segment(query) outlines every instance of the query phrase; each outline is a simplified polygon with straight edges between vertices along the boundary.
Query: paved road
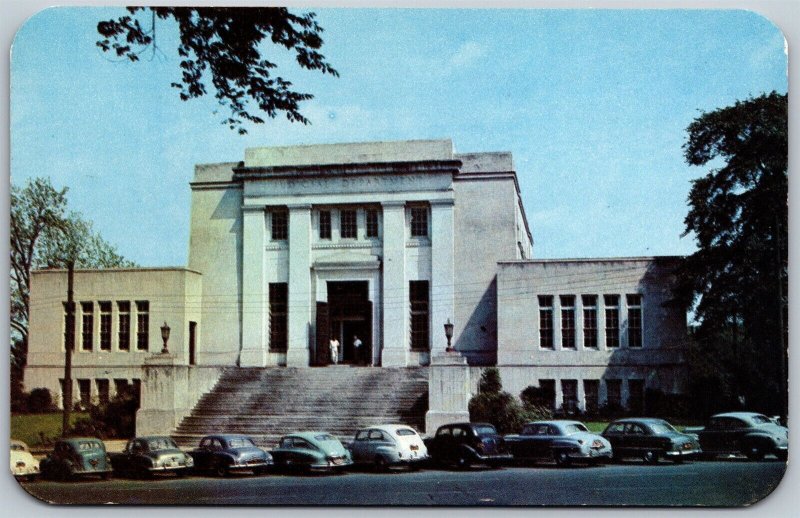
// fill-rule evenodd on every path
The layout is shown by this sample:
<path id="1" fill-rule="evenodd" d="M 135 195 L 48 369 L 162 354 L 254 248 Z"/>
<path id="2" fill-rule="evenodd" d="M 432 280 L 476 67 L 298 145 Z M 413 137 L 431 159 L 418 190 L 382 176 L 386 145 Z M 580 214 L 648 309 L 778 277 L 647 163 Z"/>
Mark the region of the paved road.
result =
<path id="1" fill-rule="evenodd" d="M 353 472 L 331 475 L 272 475 L 257 477 L 242 475 L 219 479 L 199 477 L 176 478 L 160 478 L 150 481 L 133 480 L 89 481 L 66 483 L 46 481 L 23 483 L 24 488 L 33 495 L 52 503 L 114 504 L 236 504 L 405 505 L 651 505 L 737 506 L 756 502 L 771 492 L 781 480 L 786 464 L 778 461 L 749 462 L 738 460 L 724 460 L 715 462 L 692 462 L 681 465 L 665 463 L 655 466 L 633 463 L 595 467 L 560 468 L 544 466 L 467 471 L 425 470 L 417 472 L 398 471 L 383 474 Z"/>

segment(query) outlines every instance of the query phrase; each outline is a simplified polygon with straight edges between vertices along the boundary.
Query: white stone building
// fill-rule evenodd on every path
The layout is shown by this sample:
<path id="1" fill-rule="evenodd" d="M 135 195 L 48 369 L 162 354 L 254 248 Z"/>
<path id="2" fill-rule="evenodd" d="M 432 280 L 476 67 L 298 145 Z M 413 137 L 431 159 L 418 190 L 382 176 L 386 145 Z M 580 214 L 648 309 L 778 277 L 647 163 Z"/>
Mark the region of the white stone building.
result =
<path id="1" fill-rule="evenodd" d="M 146 358 L 161 350 L 160 328 L 165 322 L 171 327 L 169 364 L 185 370 L 189 394 L 170 404 L 184 412 L 211 386 L 220 367 L 312 366 L 330 363 L 328 341 L 335 336 L 341 343 L 338 361 L 390 367 L 426 366 L 447 347 L 442 325 L 449 320 L 455 324 L 453 345 L 474 366 L 499 365 L 507 388 L 516 393 L 530 384 L 552 384 L 560 403 L 565 397 L 585 408 L 610 393 L 624 404 L 643 385 L 677 393 L 684 389 L 685 366 L 681 351 L 686 337 L 685 309 L 669 305 L 672 259 L 645 258 L 553 261 L 532 261 L 533 238 L 528 226 L 510 153 L 455 154 L 450 140 L 436 140 L 259 148 L 247 149 L 242 162 L 197 165 L 193 183 L 188 268 L 78 271 L 75 281 L 76 319 L 75 398 L 105 399 L 123 379 L 133 383 L 146 377 Z M 32 281 L 29 354 L 25 388 L 46 387 L 60 395 L 63 372 L 66 271 L 35 271 Z M 611 342 L 607 322 L 616 308 L 618 347 Z M 594 303 L 596 338 L 587 338 L 588 309 Z M 352 345 L 356 334 L 365 346 L 360 356 Z"/>

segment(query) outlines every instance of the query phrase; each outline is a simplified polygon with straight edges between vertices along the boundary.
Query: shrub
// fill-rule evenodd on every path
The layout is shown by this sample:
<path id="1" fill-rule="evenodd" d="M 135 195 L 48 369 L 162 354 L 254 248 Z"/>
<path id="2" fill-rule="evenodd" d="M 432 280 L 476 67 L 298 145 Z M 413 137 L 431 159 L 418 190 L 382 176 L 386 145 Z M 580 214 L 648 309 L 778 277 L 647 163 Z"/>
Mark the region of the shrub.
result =
<path id="1" fill-rule="evenodd" d="M 135 417 L 138 403 L 133 393 L 125 392 L 117 395 L 105 405 L 94 405 L 89 408 L 89 418 L 80 420 L 71 427 L 71 433 L 75 435 L 89 435 L 104 438 L 129 438 L 135 436 Z"/>
<path id="2" fill-rule="evenodd" d="M 500 433 L 518 432 L 526 420 L 525 412 L 517 399 L 507 392 L 502 391 L 502 386 L 498 369 L 491 367 L 483 371 L 479 385 L 480 392 L 471 398 L 469 405 L 470 420 L 474 422 L 487 422 L 493 424 Z"/>
<path id="3" fill-rule="evenodd" d="M 546 420 L 553 418 L 552 403 L 554 396 L 553 391 L 542 387 L 532 386 L 527 386 L 520 394 L 520 398 L 527 421 Z"/>
<path id="4" fill-rule="evenodd" d="M 34 388 L 27 397 L 27 411 L 31 413 L 45 413 L 57 410 L 53 402 L 52 396 L 49 390 L 45 388 Z"/>

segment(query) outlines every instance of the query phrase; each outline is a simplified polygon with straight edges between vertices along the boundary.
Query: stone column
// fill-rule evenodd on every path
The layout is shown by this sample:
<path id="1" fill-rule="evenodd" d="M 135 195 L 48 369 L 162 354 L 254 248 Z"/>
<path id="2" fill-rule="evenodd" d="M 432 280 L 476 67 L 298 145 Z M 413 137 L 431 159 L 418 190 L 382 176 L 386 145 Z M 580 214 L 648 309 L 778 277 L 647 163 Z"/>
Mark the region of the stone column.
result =
<path id="1" fill-rule="evenodd" d="M 382 279 L 383 323 L 381 365 L 385 367 L 405 367 L 408 363 L 409 344 L 407 339 L 408 317 L 408 284 L 405 273 L 405 238 L 406 234 L 404 202 L 388 202 L 382 204 L 383 220 L 383 264 Z"/>
<path id="2" fill-rule="evenodd" d="M 309 367 L 309 349 L 311 334 L 310 330 L 311 324 L 312 306 L 316 303 L 312 298 L 311 273 L 311 206 L 307 205 L 289 206 L 289 275 L 288 298 L 288 331 L 287 366 L 292 367 Z"/>
<path id="3" fill-rule="evenodd" d="M 468 404 L 471 396 L 470 389 L 470 376 L 469 367 L 465 358 L 459 352 L 450 352 L 432 356 L 429 372 L 429 409 L 426 413 L 425 420 L 426 434 L 433 436 L 438 427 L 448 423 L 469 421 L 469 413 Z"/>
<path id="4" fill-rule="evenodd" d="M 145 374 L 141 386 L 141 402 L 140 407 L 136 414 L 136 435 L 140 436 L 149 435 L 168 435 L 177 427 L 183 417 L 187 416 L 192 411 L 188 406 L 188 366 L 180 364 L 176 356 L 171 354 L 155 354 L 145 359 L 144 368 Z"/>
<path id="5" fill-rule="evenodd" d="M 265 225 L 265 213 L 263 207 L 243 208 L 243 242 L 242 275 L 242 340 L 239 364 L 243 367 L 262 367 L 266 365 L 267 357 L 267 343 L 265 329 L 265 322 L 267 311 L 267 306 L 264 282 L 264 260 L 266 232 Z"/>
<path id="6" fill-rule="evenodd" d="M 454 201 L 452 199 L 431 201 L 432 272 L 430 297 L 431 303 L 431 355 L 440 354 L 446 350 L 447 340 L 442 326 L 450 319 L 452 323 L 454 316 L 454 220 L 453 207 Z M 458 337 L 453 337 L 454 344 Z"/>

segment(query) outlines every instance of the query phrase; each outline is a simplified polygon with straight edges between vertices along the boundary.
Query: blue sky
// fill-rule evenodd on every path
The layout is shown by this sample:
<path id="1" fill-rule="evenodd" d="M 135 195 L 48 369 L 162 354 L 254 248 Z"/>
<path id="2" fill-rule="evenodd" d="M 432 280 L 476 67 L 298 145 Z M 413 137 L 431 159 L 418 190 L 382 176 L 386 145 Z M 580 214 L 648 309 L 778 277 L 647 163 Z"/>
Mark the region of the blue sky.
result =
<path id="1" fill-rule="evenodd" d="M 512 151 L 534 242 L 534 255 L 539 258 L 685 254 L 694 250 L 692 237 L 681 238 L 690 182 L 705 171 L 685 165 L 682 154 L 686 126 L 701 113 L 768 91 L 787 92 L 786 58 L 782 33 L 767 19 L 748 11 L 460 10 L 315 10 L 325 31 L 323 53 L 342 75 L 339 79 L 297 69 L 286 54 L 268 47 L 268 56 L 282 65 L 281 72 L 300 89 L 316 96 L 301 107 L 313 125 L 305 126 L 280 119 L 249 128 L 249 135 L 241 136 L 218 123 L 228 114 L 212 97 L 183 103 L 169 83 L 179 78 L 175 29 L 162 21 L 157 28 L 164 55 L 137 63 L 115 62 L 95 48 L 97 21 L 119 15 L 123 9 L 57 8 L 39 12 L 19 30 L 11 53 L 11 182 L 20 185 L 33 176 L 49 176 L 56 186 L 68 186 L 71 207 L 93 221 L 97 229 L 127 257 L 145 266 L 185 265 L 187 254 L 191 180 L 195 163 L 241 161 L 245 147 L 378 140 L 451 138 L 458 152 Z"/>

